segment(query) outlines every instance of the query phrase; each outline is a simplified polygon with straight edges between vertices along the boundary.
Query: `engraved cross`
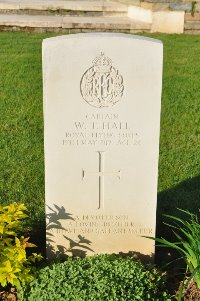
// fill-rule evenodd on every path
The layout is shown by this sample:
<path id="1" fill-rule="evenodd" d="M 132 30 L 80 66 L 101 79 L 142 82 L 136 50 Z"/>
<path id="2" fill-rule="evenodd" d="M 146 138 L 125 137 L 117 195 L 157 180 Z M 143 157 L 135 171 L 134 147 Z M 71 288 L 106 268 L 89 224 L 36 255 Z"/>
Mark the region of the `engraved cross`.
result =
<path id="1" fill-rule="evenodd" d="M 87 175 L 98 176 L 99 180 L 99 205 L 98 209 L 100 209 L 104 208 L 104 177 L 108 175 L 113 176 L 113 175 L 118 177 L 120 180 L 121 176 L 121 171 L 106 172 L 104 169 L 105 157 L 105 152 L 103 151 L 98 151 L 99 159 L 99 171 L 97 172 L 88 172 L 84 170 L 82 170 L 82 181 L 86 176 Z"/>

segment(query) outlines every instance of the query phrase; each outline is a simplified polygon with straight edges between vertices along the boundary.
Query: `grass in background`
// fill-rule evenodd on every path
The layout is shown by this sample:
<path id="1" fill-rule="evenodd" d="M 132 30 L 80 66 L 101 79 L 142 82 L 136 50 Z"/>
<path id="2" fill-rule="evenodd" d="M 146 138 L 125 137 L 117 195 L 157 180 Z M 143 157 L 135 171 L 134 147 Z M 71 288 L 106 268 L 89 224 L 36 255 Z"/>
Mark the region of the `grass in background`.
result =
<path id="1" fill-rule="evenodd" d="M 165 231 L 162 225 L 163 213 L 182 217 L 182 213 L 175 208 L 180 208 L 191 211 L 193 213 L 197 214 L 200 207 L 200 60 L 198 59 L 200 51 L 200 36 L 178 35 L 156 35 L 157 38 L 162 40 L 164 44 L 164 65 L 163 82 L 162 103 L 161 122 L 160 145 L 159 170 L 158 193 L 157 230 L 158 235 L 165 235 Z"/>
<path id="2" fill-rule="evenodd" d="M 43 133 L 42 90 L 42 82 L 41 49 L 42 39 L 55 35 L 56 34 L 10 33 L 0 33 L 0 90 L 1 122 L 2 126 L 1 137 L 1 203 L 5 204 L 15 201 L 24 202 L 31 212 L 30 225 L 40 222 L 44 222 L 44 166 Z M 163 212 L 173 214 L 176 207 L 188 209 L 195 214 L 200 202 L 200 79 L 200 62 L 199 58 L 200 48 L 200 36 L 172 35 L 152 34 L 148 36 L 162 40 L 164 44 L 164 69 L 162 103 L 161 127 L 158 198 L 158 233 L 164 234 L 161 222 L 161 216 Z"/>
<path id="3" fill-rule="evenodd" d="M 23 202 L 27 205 L 31 212 L 31 220 L 39 219 L 44 216 L 44 174 L 43 151 L 43 133 L 42 100 L 41 50 L 41 45 L 42 35 L 36 35 L 16 33 L 0 33 L 0 93 L 1 115 L 2 130 L 1 137 L 1 146 L 2 150 L 1 157 L 1 191 L 2 203 L 9 203 L 13 201 L 18 201 Z"/>

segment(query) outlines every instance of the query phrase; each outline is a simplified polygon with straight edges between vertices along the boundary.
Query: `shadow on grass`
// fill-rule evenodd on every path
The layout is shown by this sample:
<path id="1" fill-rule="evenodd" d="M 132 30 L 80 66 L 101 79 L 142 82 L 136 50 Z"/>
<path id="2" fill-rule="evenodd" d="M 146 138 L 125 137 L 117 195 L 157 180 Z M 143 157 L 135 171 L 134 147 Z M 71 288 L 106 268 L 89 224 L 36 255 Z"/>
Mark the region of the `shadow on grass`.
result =
<path id="1" fill-rule="evenodd" d="M 185 215 L 176 209 L 179 208 L 183 210 L 187 210 L 194 214 L 197 214 L 200 207 L 200 176 L 196 176 L 195 178 L 189 179 L 170 189 L 162 192 L 158 194 L 157 209 L 157 218 L 156 237 L 164 237 L 170 239 L 171 237 L 171 232 L 168 227 L 162 224 L 167 220 L 163 215 L 168 214 L 166 215 L 171 215 L 179 217 L 184 218 Z"/>
<path id="2" fill-rule="evenodd" d="M 170 240 L 174 240 L 173 239 L 172 231 L 165 225 L 163 223 L 168 221 L 167 217 L 163 216 L 166 214 L 176 216 L 182 218 L 186 216 L 176 208 L 189 211 L 192 213 L 197 214 L 200 207 L 200 176 L 196 176 L 195 178 L 189 179 L 170 189 L 162 192 L 158 194 L 157 211 L 157 218 L 156 237 L 163 237 Z M 156 262 L 158 263 L 162 261 L 162 256 L 165 259 L 166 250 L 162 248 L 156 248 Z"/>

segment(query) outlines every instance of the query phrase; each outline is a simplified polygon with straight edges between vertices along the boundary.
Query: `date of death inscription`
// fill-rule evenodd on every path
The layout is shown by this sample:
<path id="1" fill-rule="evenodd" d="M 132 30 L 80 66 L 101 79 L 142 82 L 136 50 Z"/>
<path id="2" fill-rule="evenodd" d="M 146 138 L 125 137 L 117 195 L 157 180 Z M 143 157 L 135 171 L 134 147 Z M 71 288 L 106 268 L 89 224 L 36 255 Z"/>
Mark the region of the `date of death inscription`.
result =
<path id="1" fill-rule="evenodd" d="M 95 147 L 104 146 L 123 146 L 127 147 L 140 146 L 141 144 L 141 136 L 138 130 L 132 128 L 131 122 L 126 121 L 122 121 L 118 114 L 85 114 L 81 120 L 77 120 L 72 122 L 72 123 L 63 135 L 62 144 L 64 146 L 78 147 L 91 146 Z"/>
<path id="2" fill-rule="evenodd" d="M 61 229 L 51 229 L 51 233 L 52 232 L 67 234 L 78 234 L 82 235 L 91 234 L 99 234 L 103 235 L 103 234 L 107 235 L 112 234 L 121 235 L 134 234 L 139 236 L 146 235 L 152 235 L 153 233 L 152 228 L 144 224 L 142 225 L 137 224 L 133 221 L 132 221 L 128 215 L 78 215 L 74 216 L 74 220 L 66 220 L 63 224 Z"/>

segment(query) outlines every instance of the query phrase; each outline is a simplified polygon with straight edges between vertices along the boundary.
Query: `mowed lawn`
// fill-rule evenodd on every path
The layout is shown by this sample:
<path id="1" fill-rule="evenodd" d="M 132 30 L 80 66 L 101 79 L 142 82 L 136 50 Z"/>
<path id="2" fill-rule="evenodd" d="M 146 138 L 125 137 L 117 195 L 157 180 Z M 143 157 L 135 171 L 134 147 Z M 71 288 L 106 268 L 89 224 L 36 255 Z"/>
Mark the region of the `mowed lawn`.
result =
<path id="1" fill-rule="evenodd" d="M 43 137 L 42 73 L 41 48 L 42 40 L 56 34 L 10 33 L 0 33 L 0 86 L 1 130 L 1 204 L 7 204 L 14 201 L 26 203 L 31 213 L 27 224 L 41 231 L 41 224 L 44 225 L 44 160 Z M 200 36 L 148 34 L 148 36 L 162 40 L 164 44 L 164 64 L 161 125 L 158 196 L 157 233 L 162 236 L 165 231 L 162 222 L 162 213 L 176 214 L 176 207 L 187 209 L 195 213 L 200 206 L 200 58 Z"/>

